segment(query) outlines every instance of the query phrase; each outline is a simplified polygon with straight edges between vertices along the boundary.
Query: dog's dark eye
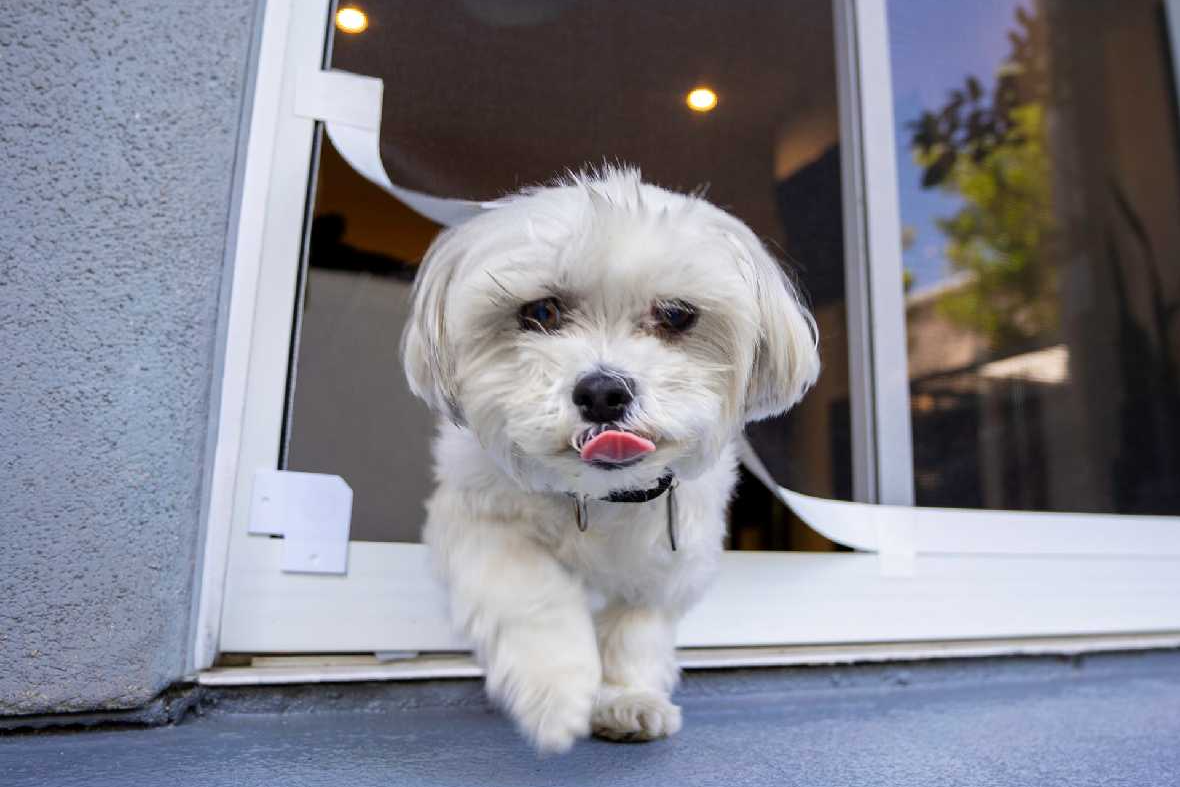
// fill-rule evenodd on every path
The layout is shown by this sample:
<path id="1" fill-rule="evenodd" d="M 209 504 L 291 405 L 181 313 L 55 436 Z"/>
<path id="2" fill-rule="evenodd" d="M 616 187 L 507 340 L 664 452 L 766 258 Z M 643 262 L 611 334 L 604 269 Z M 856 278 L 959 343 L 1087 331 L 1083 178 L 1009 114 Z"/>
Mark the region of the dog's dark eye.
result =
<path id="1" fill-rule="evenodd" d="M 697 319 L 697 311 L 692 305 L 682 301 L 675 300 L 657 303 L 653 309 L 653 314 L 660 328 L 670 333 L 682 333 L 690 329 L 695 323 Z"/>
<path id="2" fill-rule="evenodd" d="M 562 321 L 561 303 L 558 299 L 552 297 L 525 303 L 520 309 L 519 316 L 522 329 L 543 332 L 553 332 L 560 328 Z"/>

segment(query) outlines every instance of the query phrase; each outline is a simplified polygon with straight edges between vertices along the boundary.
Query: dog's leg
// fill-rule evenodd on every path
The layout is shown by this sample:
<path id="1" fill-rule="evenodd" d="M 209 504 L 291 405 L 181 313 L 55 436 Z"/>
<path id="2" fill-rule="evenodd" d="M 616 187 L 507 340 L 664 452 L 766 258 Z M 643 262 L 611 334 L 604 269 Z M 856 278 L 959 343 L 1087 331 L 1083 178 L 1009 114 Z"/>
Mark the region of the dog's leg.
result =
<path id="1" fill-rule="evenodd" d="M 597 618 L 597 632 L 603 672 L 603 682 L 596 698 L 591 727 L 596 735 L 614 740 L 638 741 L 670 736 L 681 728 L 681 709 L 670 702 L 670 694 L 678 679 L 678 669 L 675 659 L 675 622 L 670 615 L 660 609 L 613 604 L 602 611 Z"/>
<path id="2" fill-rule="evenodd" d="M 449 584 L 453 620 L 470 638 L 485 669 L 488 694 L 510 714 L 525 735 L 541 751 L 558 753 L 569 749 L 577 738 L 587 736 L 595 693 L 602 678 L 589 604 L 582 586 L 541 545 L 501 524 L 467 525 L 440 544 L 437 533 L 429 533 Z"/>

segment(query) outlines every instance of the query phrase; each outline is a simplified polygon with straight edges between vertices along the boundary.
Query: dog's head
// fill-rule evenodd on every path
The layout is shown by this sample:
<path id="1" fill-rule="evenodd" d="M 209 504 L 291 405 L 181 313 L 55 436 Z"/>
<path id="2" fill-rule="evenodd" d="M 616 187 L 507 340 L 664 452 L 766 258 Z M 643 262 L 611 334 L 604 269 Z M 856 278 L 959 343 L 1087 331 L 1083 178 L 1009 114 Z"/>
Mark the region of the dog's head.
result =
<path id="1" fill-rule="evenodd" d="M 642 182 L 635 170 L 611 169 L 507 198 L 497 208 L 443 233 L 428 251 L 415 287 L 413 311 L 403 338 L 404 367 L 412 390 L 438 411 L 471 430 L 507 473 L 528 489 L 603 495 L 613 490 L 649 488 L 670 471 L 689 479 L 709 468 L 746 422 L 773 416 L 792 406 L 815 380 L 819 369 L 814 321 L 780 267 L 745 224 L 698 197 L 684 196 Z"/>

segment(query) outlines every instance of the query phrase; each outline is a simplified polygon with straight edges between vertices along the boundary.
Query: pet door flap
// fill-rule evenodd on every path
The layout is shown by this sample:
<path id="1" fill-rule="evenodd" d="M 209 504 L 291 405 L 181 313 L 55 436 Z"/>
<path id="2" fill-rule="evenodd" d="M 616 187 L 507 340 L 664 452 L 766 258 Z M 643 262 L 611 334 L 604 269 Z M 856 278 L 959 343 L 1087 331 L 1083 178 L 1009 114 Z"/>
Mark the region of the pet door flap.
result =
<path id="1" fill-rule="evenodd" d="M 382 107 L 383 80 L 338 70 L 305 71 L 299 78 L 295 100 L 295 115 L 323 121 L 326 132 L 338 152 L 363 177 L 428 219 L 446 226 L 454 225 L 494 207 L 494 203 L 439 197 L 399 186 L 390 180 L 381 159 L 380 146 L 380 123 Z"/>

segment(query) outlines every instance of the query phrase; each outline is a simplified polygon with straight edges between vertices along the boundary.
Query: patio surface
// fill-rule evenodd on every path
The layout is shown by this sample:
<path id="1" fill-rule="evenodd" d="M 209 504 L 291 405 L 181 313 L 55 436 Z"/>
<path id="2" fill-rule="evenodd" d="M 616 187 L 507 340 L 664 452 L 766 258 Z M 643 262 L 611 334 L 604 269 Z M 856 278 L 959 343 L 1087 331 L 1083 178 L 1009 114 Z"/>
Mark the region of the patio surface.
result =
<path id="1" fill-rule="evenodd" d="M 645 744 L 579 743 L 569 756 L 538 758 L 483 700 L 478 684 L 469 681 L 334 685 L 212 691 L 202 697 L 201 710 L 173 726 L 29 732 L 0 736 L 0 783 L 6 787 L 92 785 L 259 785 L 361 787 L 368 785 L 643 785 L 876 785 L 921 786 L 980 785 L 1177 787 L 1180 783 L 1180 651 L 1157 651 L 1076 658 L 1027 658 L 889 665 L 689 673 L 677 699 L 684 706 L 685 730 L 672 740 Z"/>

